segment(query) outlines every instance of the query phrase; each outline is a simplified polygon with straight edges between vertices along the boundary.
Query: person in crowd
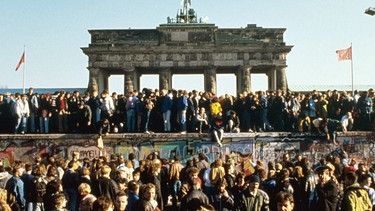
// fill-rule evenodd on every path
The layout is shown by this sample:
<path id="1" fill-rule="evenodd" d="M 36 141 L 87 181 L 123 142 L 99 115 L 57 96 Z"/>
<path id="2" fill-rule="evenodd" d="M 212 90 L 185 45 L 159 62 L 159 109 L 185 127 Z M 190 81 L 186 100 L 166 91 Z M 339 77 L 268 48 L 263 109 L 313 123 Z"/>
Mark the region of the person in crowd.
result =
<path id="1" fill-rule="evenodd" d="M 375 210 L 375 191 L 372 186 L 373 182 L 373 179 L 371 175 L 369 174 L 364 174 L 359 177 L 358 181 L 362 187 L 366 189 L 372 204 L 372 210 Z"/>
<path id="2" fill-rule="evenodd" d="M 207 206 L 211 203 L 209 203 L 209 198 L 203 193 L 201 189 L 201 185 L 198 179 L 199 178 L 190 178 L 189 180 L 189 184 L 190 188 L 187 194 L 183 197 L 181 199 L 180 211 L 193 211 L 198 210 L 203 206 Z"/>
<path id="3" fill-rule="evenodd" d="M 40 101 L 38 110 L 39 122 L 39 132 L 42 133 L 49 133 L 50 131 L 50 119 L 52 116 L 52 111 L 53 113 L 51 102 L 50 104 L 51 97 L 50 93 L 47 92 L 46 94 L 41 94 L 41 96 L 39 100 Z"/>
<path id="4" fill-rule="evenodd" d="M 155 186 L 151 183 L 147 183 L 149 184 L 144 184 L 140 189 L 140 199 L 133 204 L 133 206 L 132 210 L 135 211 L 156 211 L 158 208 L 159 210 L 158 205 L 155 199 L 156 195 L 156 191 Z"/>
<path id="5" fill-rule="evenodd" d="M 77 203 L 78 197 L 78 187 L 79 175 L 74 169 L 74 162 L 72 159 L 68 164 L 67 169 L 64 174 L 62 180 L 62 185 L 68 196 L 69 200 L 67 205 L 69 210 L 75 210 L 78 206 L 78 201 Z"/>
<path id="6" fill-rule="evenodd" d="M 92 113 L 92 117 L 91 121 L 94 126 L 100 119 L 101 114 L 101 100 L 98 94 L 98 91 L 94 90 L 90 96 L 90 97 L 87 103 L 85 104 L 89 105 L 90 108 Z"/>
<path id="7" fill-rule="evenodd" d="M 84 102 L 83 102 L 79 92 L 78 90 L 75 90 L 72 95 L 73 96 L 67 97 L 67 99 L 69 112 L 68 121 L 68 131 L 71 133 L 76 133 L 77 131 L 78 120 L 78 116 L 79 104 L 84 104 Z M 86 107 L 85 109 L 87 109 Z M 91 122 L 91 119 L 90 120 Z"/>
<path id="8" fill-rule="evenodd" d="M 171 130 L 171 114 L 173 101 L 172 100 L 173 96 L 171 92 L 165 89 L 163 89 L 162 91 L 161 89 L 162 103 L 161 112 L 163 117 L 164 125 L 164 132 L 170 132 Z"/>
<path id="9" fill-rule="evenodd" d="M 78 208 L 79 211 L 92 211 L 93 209 L 93 203 L 98 199 L 93 195 L 91 193 L 91 189 L 90 185 L 86 183 L 83 183 L 78 186 L 78 192 L 80 195 L 80 200 Z"/>
<path id="10" fill-rule="evenodd" d="M 128 197 L 127 193 L 123 191 L 118 191 L 120 192 L 116 193 L 115 208 L 114 210 L 117 211 L 126 211 L 131 209 L 127 209 L 128 207 Z"/>
<path id="11" fill-rule="evenodd" d="M 186 90 L 178 90 L 177 107 L 177 116 L 180 129 L 180 131 L 183 135 L 184 134 L 187 132 L 187 125 L 186 120 L 187 122 L 186 116 L 186 112 L 188 108 L 187 95 Z"/>
<path id="12" fill-rule="evenodd" d="M 45 172 L 44 166 L 43 165 L 39 165 L 34 168 L 33 173 L 34 177 L 30 182 L 28 199 L 32 204 L 32 210 L 43 210 L 44 208 L 43 197 L 46 192 L 46 187 L 47 183 L 45 179 L 43 176 Z"/>
<path id="13" fill-rule="evenodd" d="M 243 192 L 244 193 L 239 196 L 241 198 L 237 199 L 238 203 L 236 210 L 241 211 L 264 211 L 262 210 L 268 211 L 269 209 L 269 197 L 266 192 L 260 189 L 259 190 L 260 181 L 260 177 L 254 174 L 250 176 L 247 178 L 249 185 Z"/>
<path id="14" fill-rule="evenodd" d="M 234 209 L 234 197 L 227 189 L 227 184 L 225 180 L 222 180 L 218 182 L 215 187 L 216 188 L 212 196 L 211 198 L 210 196 L 210 204 L 212 204 L 214 206 L 215 210 L 229 211 Z"/>
<path id="15" fill-rule="evenodd" d="M 45 210 L 50 210 L 54 209 L 54 205 L 53 200 L 51 200 L 53 196 L 60 194 L 64 194 L 64 192 L 61 180 L 54 180 L 49 182 L 48 182 L 46 186 L 46 192 L 43 196 L 44 211 Z"/>
<path id="16" fill-rule="evenodd" d="M 208 131 L 210 127 L 208 116 L 207 117 L 206 111 L 204 107 L 201 107 L 199 110 L 199 111 L 196 116 L 197 123 L 196 121 L 196 123 L 198 128 L 198 132 L 200 133 Z"/>
<path id="17" fill-rule="evenodd" d="M 126 210 L 131 211 L 132 209 L 133 204 L 139 199 L 139 192 L 140 184 L 136 181 L 133 180 L 129 182 L 127 186 L 129 186 L 128 187 L 126 192 L 128 196 L 128 201 L 127 205 Z"/>
<path id="18" fill-rule="evenodd" d="M 25 170 L 22 175 L 21 178 L 21 179 L 24 183 L 24 194 L 26 202 L 26 206 L 25 210 L 27 211 L 32 210 L 32 205 L 33 205 L 30 198 L 31 198 L 31 189 L 30 191 L 31 182 L 35 176 L 32 173 L 33 169 L 31 164 L 27 163 L 25 165 Z M 3 168 L 2 164 L 1 166 L 0 164 L 0 168 Z M 5 187 L 3 186 L 5 185 L 1 186 L 0 187 Z"/>
<path id="19" fill-rule="evenodd" d="M 309 210 L 323 210 L 332 211 L 336 210 L 338 201 L 338 194 L 339 190 L 334 180 L 332 179 L 330 171 L 330 167 L 327 165 L 321 165 L 315 170 L 317 173 L 319 178 L 319 182 L 315 187 L 315 188 L 311 194 L 310 199 L 309 206 Z"/>
<path id="20" fill-rule="evenodd" d="M 116 182 L 112 179 L 110 178 L 111 168 L 107 165 L 105 165 L 100 168 L 101 175 L 98 179 L 93 181 L 92 186 L 93 193 L 96 197 L 105 196 L 112 200 L 113 201 L 115 201 L 115 196 L 118 191 L 118 188 Z"/>
<path id="21" fill-rule="evenodd" d="M 226 124 L 226 131 L 232 133 L 239 133 L 240 131 L 240 120 L 235 111 L 231 109 L 230 114 L 227 118 L 228 118 Z"/>
<path id="22" fill-rule="evenodd" d="M 148 178 L 149 183 L 153 184 L 155 188 L 156 198 L 155 198 L 157 202 L 159 208 L 163 210 L 164 206 L 163 202 L 163 198 L 161 185 L 161 173 L 162 165 L 161 160 L 157 159 L 154 159 L 152 162 L 150 170 L 149 180 Z"/>
<path id="23" fill-rule="evenodd" d="M 352 113 L 350 112 L 348 112 L 344 115 L 343 116 L 340 121 L 343 133 L 348 133 L 346 132 L 352 130 L 354 124 L 354 120 L 352 116 Z"/>
<path id="24" fill-rule="evenodd" d="M 345 179 L 344 181 L 345 185 L 345 189 L 343 198 L 341 204 L 341 210 L 344 211 L 358 210 L 365 211 L 371 211 L 373 206 L 366 189 L 360 186 L 357 181 L 358 177 L 355 173 L 356 172 L 349 172 L 345 175 Z"/>
<path id="25" fill-rule="evenodd" d="M 70 211 L 70 209 L 66 209 L 67 199 L 66 195 L 61 193 L 57 194 L 53 196 L 52 195 L 53 209 L 50 210 L 52 211 Z"/>
<path id="26" fill-rule="evenodd" d="M 293 211 L 294 209 L 294 199 L 292 194 L 284 192 L 281 192 L 276 195 L 276 200 L 275 200 L 277 207 L 277 211 Z"/>
<path id="27" fill-rule="evenodd" d="M 7 211 L 12 211 L 12 210 L 9 204 L 8 203 L 8 199 L 7 194 L 8 196 L 7 190 L 3 189 L 0 189 L 0 210 Z"/>
<path id="28" fill-rule="evenodd" d="M 172 193 L 172 206 L 176 208 L 177 208 L 178 194 L 180 192 L 182 183 L 181 184 L 180 174 L 181 170 L 185 167 L 180 163 L 180 157 L 176 155 L 175 157 L 174 155 L 174 162 L 170 165 L 169 174 L 169 179 L 171 184 L 172 190 L 171 195 Z"/>
<path id="29" fill-rule="evenodd" d="M 332 119 L 328 118 L 317 118 L 312 121 L 319 134 L 323 134 L 322 133 L 324 130 L 325 134 L 327 140 L 332 140 L 333 144 L 336 145 L 337 145 L 336 139 L 338 130 L 341 129 L 341 125 L 339 120 Z"/>
<path id="30" fill-rule="evenodd" d="M 112 115 L 115 110 L 115 106 L 113 100 L 109 95 L 109 94 L 108 90 L 104 90 L 101 94 L 101 96 L 100 103 L 101 101 L 100 110 L 101 108 L 100 116 L 100 120 L 104 120 L 105 119 L 109 120 L 110 119 Z"/>
<path id="31" fill-rule="evenodd" d="M 109 135 L 109 134 L 111 131 L 110 121 L 108 119 L 105 119 L 98 121 L 96 126 L 96 130 L 99 135 L 101 136 L 105 136 Z"/>
<path id="32" fill-rule="evenodd" d="M 76 117 L 75 115 L 76 121 L 75 119 L 76 124 L 77 132 L 84 134 L 85 133 L 90 133 L 91 131 L 91 125 L 92 113 L 91 108 L 87 105 L 84 104 L 84 102 L 79 102 L 78 104 L 78 108 L 76 112 Z"/>
<path id="33" fill-rule="evenodd" d="M 100 196 L 93 204 L 93 211 L 113 211 L 114 205 L 112 200 L 106 196 Z"/>
<path id="34" fill-rule="evenodd" d="M 8 194 L 12 194 L 15 197 L 17 205 L 22 209 L 24 209 L 26 205 L 26 202 L 24 192 L 24 183 L 21 179 L 22 173 L 23 173 L 23 169 L 21 165 L 19 165 L 14 167 L 12 172 L 13 174 L 13 176 L 7 181 L 5 186 L 5 190 L 7 190 Z"/>
<path id="35" fill-rule="evenodd" d="M 268 109 L 268 100 L 263 90 L 258 92 L 259 97 L 260 119 L 260 131 L 268 131 L 273 130 L 273 129 L 269 122 L 267 117 Z"/>
<path id="36" fill-rule="evenodd" d="M 29 90 L 28 94 L 27 92 L 27 97 L 29 108 L 30 114 L 28 120 L 28 132 L 33 133 L 39 131 L 38 128 L 39 125 L 37 124 L 38 120 L 38 107 L 39 109 L 38 93 L 34 93 L 34 88 L 30 87 Z"/>
<path id="37" fill-rule="evenodd" d="M 213 116 L 212 121 L 212 125 L 211 129 L 212 131 L 213 141 L 216 142 L 219 147 L 222 147 L 222 143 L 224 131 L 224 124 L 223 120 L 222 115 L 221 113 L 218 114 Z"/>
<path id="38" fill-rule="evenodd" d="M 22 94 L 20 99 L 17 99 L 15 103 L 16 124 L 15 129 L 15 133 L 19 133 L 24 134 L 27 132 L 27 118 L 29 117 L 30 113 L 30 109 L 29 104 L 27 100 L 27 96 L 26 94 Z"/>

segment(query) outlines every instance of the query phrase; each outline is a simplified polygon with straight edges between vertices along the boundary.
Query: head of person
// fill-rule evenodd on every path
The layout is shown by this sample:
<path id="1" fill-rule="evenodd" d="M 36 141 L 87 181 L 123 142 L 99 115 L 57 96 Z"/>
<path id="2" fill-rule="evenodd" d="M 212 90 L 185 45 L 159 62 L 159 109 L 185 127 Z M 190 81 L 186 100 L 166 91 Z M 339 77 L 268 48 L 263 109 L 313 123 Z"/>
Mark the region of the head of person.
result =
<path id="1" fill-rule="evenodd" d="M 192 191 L 193 190 L 199 190 L 201 189 L 201 185 L 198 178 L 190 178 L 188 183 Z"/>
<path id="2" fill-rule="evenodd" d="M 105 165 L 101 167 L 101 172 L 103 176 L 109 176 L 110 172 L 111 172 L 111 168 L 107 165 Z"/>
<path id="3" fill-rule="evenodd" d="M 141 170 L 137 169 L 132 172 L 133 178 L 133 180 L 138 182 L 140 179 L 140 171 Z"/>
<path id="4" fill-rule="evenodd" d="M 81 196 L 85 196 L 91 193 L 91 189 L 90 185 L 86 183 L 83 183 L 79 185 L 78 190 L 78 191 Z"/>
<path id="5" fill-rule="evenodd" d="M 293 211 L 294 207 L 294 199 L 292 194 L 285 192 L 280 192 L 276 195 L 277 211 Z"/>
<path id="6" fill-rule="evenodd" d="M 111 199 L 106 196 L 100 196 L 93 204 L 93 210 L 100 211 L 113 211 L 113 203 Z"/>
<path id="7" fill-rule="evenodd" d="M 155 185 L 151 183 L 148 183 L 147 185 L 146 183 L 142 189 L 143 193 L 143 198 L 147 200 L 147 201 L 151 201 L 151 200 L 155 199 L 156 193 Z"/>
<path id="8" fill-rule="evenodd" d="M 134 194 L 138 194 L 139 189 L 139 185 L 137 181 L 132 180 L 132 181 L 129 182 L 127 186 L 128 191 L 134 193 Z"/>
<path id="9" fill-rule="evenodd" d="M 290 161 L 290 158 L 289 153 L 288 155 L 287 153 L 283 155 L 283 161 Z"/>
<path id="10" fill-rule="evenodd" d="M 331 178 L 331 175 L 329 166 L 325 165 L 322 165 L 320 166 L 315 170 L 318 176 L 319 180 L 322 184 L 326 184 Z"/>
<path id="11" fill-rule="evenodd" d="M 221 180 L 216 184 L 217 191 L 218 190 L 220 193 L 224 193 L 227 186 L 227 183 L 225 179 Z"/>
<path id="12" fill-rule="evenodd" d="M 362 186 L 372 187 L 371 186 L 373 182 L 372 179 L 372 176 L 370 174 L 366 173 L 367 174 L 363 174 L 359 176 L 358 181 L 361 185 Z"/>
<path id="13" fill-rule="evenodd" d="M 124 191 L 127 187 L 127 182 L 128 182 L 126 178 L 118 178 L 116 179 L 116 183 L 118 187 L 118 188 L 120 191 Z"/>
<path id="14" fill-rule="evenodd" d="M 260 179 L 258 175 L 252 174 L 252 175 L 248 177 L 247 182 L 248 180 L 250 190 L 253 191 L 257 191 L 259 188 L 260 183 Z"/>
<path id="15" fill-rule="evenodd" d="M 199 170 L 199 169 L 195 167 L 192 167 L 188 169 L 188 172 L 189 178 L 198 178 Z"/>
<path id="16" fill-rule="evenodd" d="M 344 182 L 346 186 L 347 187 L 355 183 L 356 182 L 357 182 L 358 177 L 355 172 L 351 171 L 349 171 L 349 172 L 345 174 L 345 177 Z"/>
<path id="17" fill-rule="evenodd" d="M 52 198 L 54 207 L 57 208 L 62 208 L 66 207 L 67 200 L 65 194 L 62 194 L 61 193 L 54 195 Z"/>
<path id="18" fill-rule="evenodd" d="M 126 207 L 128 203 L 128 195 L 123 191 L 119 191 L 116 195 L 115 206 L 117 211 L 125 211 Z"/>

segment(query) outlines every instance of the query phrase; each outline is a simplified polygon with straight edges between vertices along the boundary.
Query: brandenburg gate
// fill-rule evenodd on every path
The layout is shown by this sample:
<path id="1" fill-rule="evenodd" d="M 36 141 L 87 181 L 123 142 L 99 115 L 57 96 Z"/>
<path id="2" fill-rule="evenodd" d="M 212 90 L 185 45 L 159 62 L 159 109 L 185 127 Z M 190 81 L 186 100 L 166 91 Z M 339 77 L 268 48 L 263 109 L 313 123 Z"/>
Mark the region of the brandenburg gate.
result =
<path id="1" fill-rule="evenodd" d="M 178 88 L 178 84 L 172 84 L 172 74 L 204 74 L 204 91 L 216 93 L 216 74 L 235 74 L 237 93 L 244 91 L 251 91 L 251 74 L 266 74 L 268 78 L 268 90 L 278 89 L 287 90 L 286 69 L 286 57 L 293 47 L 285 44 L 283 37 L 286 28 L 265 28 L 259 27 L 254 24 L 249 24 L 244 28 L 219 28 L 214 24 L 206 23 L 205 18 L 198 18 L 194 9 L 190 8 L 191 0 L 185 0 L 183 9 L 180 9 L 175 19 L 167 17 L 167 24 L 161 24 L 155 29 L 89 30 L 91 37 L 91 42 L 88 47 L 83 47 L 82 50 L 88 57 L 89 82 L 88 91 L 96 90 L 100 92 L 109 88 L 108 78 L 112 75 L 124 75 L 124 94 L 136 90 L 140 90 L 140 77 L 144 74 L 159 74 L 159 89 L 167 89 Z"/>

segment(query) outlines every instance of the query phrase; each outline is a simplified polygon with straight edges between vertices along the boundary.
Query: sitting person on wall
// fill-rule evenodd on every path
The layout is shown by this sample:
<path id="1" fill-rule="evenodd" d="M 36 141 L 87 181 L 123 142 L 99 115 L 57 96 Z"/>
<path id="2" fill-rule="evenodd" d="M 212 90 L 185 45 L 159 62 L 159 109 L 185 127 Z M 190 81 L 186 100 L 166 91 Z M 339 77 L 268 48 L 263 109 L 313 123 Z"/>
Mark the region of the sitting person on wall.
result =
<path id="1" fill-rule="evenodd" d="M 216 143 L 217 141 L 218 146 L 221 147 L 222 147 L 222 142 L 224 131 L 224 126 L 223 122 L 222 115 L 221 113 L 218 114 L 213 116 L 212 121 L 212 133 L 214 137 L 213 138 Z"/>
<path id="2" fill-rule="evenodd" d="M 298 121 L 298 128 L 299 132 L 311 132 L 311 121 L 309 116 L 303 113 L 301 113 L 301 114 Z"/>
<path id="3" fill-rule="evenodd" d="M 340 122 L 342 127 L 342 131 L 345 133 L 347 133 L 347 131 L 352 129 L 353 128 L 354 120 L 352 116 L 352 113 L 351 112 L 347 112 L 341 119 Z"/>
<path id="4" fill-rule="evenodd" d="M 104 119 L 97 122 L 97 124 L 96 129 L 97 127 L 97 132 L 98 132 L 100 136 L 105 136 L 109 134 L 111 129 L 109 120 L 108 119 Z"/>
<path id="5" fill-rule="evenodd" d="M 201 107 L 199 111 L 196 116 L 198 129 L 199 133 L 200 133 L 204 132 L 208 130 L 210 126 L 208 122 L 208 117 L 206 113 L 206 111 L 204 107 Z"/>
<path id="6" fill-rule="evenodd" d="M 235 111 L 231 110 L 230 113 L 231 114 L 227 117 L 226 130 L 227 131 L 231 133 L 239 133 L 240 131 L 240 120 L 238 116 L 237 116 Z"/>
<path id="7" fill-rule="evenodd" d="M 116 110 L 112 117 L 111 118 L 111 123 L 112 129 L 114 133 L 123 133 L 124 131 L 125 122 L 124 118 L 124 114 L 118 109 L 116 109 Z"/>

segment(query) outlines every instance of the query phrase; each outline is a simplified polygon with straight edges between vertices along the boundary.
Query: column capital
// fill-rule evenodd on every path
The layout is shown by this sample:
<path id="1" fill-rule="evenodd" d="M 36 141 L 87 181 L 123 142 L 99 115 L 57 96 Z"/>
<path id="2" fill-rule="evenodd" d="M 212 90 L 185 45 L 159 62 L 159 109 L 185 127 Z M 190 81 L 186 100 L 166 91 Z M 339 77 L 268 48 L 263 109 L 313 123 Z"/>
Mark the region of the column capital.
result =
<path id="1" fill-rule="evenodd" d="M 100 70 L 100 68 L 90 67 L 86 68 L 89 70 L 90 74 L 97 75 L 99 74 Z"/>
<path id="2" fill-rule="evenodd" d="M 131 74 L 137 69 L 134 67 L 125 67 L 127 68 L 122 68 L 123 72 L 126 74 Z"/>

